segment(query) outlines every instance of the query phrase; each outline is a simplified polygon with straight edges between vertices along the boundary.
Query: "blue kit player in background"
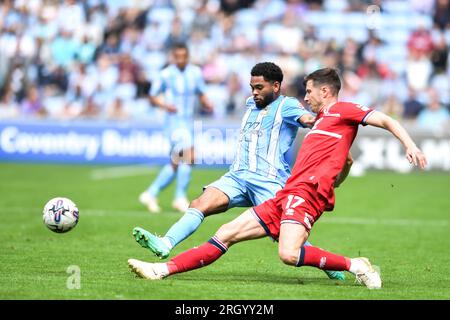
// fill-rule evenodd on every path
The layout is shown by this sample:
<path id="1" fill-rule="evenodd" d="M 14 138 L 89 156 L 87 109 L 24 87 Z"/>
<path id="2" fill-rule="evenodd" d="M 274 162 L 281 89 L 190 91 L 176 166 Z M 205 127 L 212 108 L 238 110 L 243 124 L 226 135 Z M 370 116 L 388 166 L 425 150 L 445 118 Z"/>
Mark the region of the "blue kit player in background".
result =
<path id="1" fill-rule="evenodd" d="M 260 204 L 274 197 L 277 191 L 282 189 L 290 175 L 290 167 L 286 159 L 286 155 L 296 137 L 299 127 L 312 127 L 316 118 L 302 107 L 299 101 L 295 98 L 281 95 L 281 85 L 283 78 L 282 70 L 272 62 L 263 62 L 255 65 L 251 71 L 251 79 L 250 84 L 253 95 L 246 100 L 246 111 L 242 120 L 237 153 L 229 171 L 218 180 L 207 186 L 199 197 L 191 202 L 185 213 L 169 230 L 164 237 L 158 237 L 139 227 L 133 228 L 133 236 L 140 245 L 150 250 L 160 258 L 167 258 L 173 248 L 197 230 L 205 217 L 211 215 L 224 212 L 231 208 L 238 207 L 248 207 Z M 331 279 L 344 279 L 343 272 L 325 271 Z M 347 175 L 351 165 L 349 160 L 338 180 L 340 184 Z"/>
<path id="2" fill-rule="evenodd" d="M 185 44 L 180 43 L 174 45 L 171 50 L 171 57 L 174 62 L 162 70 L 159 78 L 152 85 L 150 95 L 150 103 L 166 111 L 165 132 L 170 140 L 171 146 L 171 163 L 164 166 L 155 180 L 139 197 L 140 202 L 146 206 L 150 212 L 156 213 L 161 211 L 157 199 L 158 194 L 171 183 L 176 176 L 177 180 L 176 191 L 172 206 L 180 212 L 184 212 L 188 209 L 189 203 L 186 196 L 186 192 L 190 179 L 192 165 L 194 161 L 193 120 L 194 111 L 198 98 L 206 112 L 212 112 L 213 108 L 205 94 L 205 85 L 200 68 L 189 63 L 189 51 Z"/>

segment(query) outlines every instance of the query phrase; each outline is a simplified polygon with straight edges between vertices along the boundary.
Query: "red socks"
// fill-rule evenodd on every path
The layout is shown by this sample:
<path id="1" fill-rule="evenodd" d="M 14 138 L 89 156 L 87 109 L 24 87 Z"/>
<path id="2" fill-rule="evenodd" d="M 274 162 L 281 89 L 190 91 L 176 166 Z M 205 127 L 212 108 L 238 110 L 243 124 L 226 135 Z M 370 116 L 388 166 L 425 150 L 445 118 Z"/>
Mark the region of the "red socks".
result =
<path id="1" fill-rule="evenodd" d="M 227 246 L 220 241 L 217 237 L 213 237 L 208 242 L 180 254 L 172 259 L 167 263 L 169 274 L 172 274 L 184 272 L 206 266 L 212 263 L 221 257 L 228 250 Z M 334 271 L 348 271 L 351 263 L 349 258 L 331 253 L 316 247 L 310 246 L 303 246 L 300 250 L 300 257 L 297 266 L 312 266 L 320 269 Z"/>
<path id="2" fill-rule="evenodd" d="M 300 250 L 300 256 L 298 261 L 297 266 L 311 266 L 316 267 L 320 269 L 334 271 L 348 271 L 350 267 L 350 259 L 343 256 L 338 255 L 328 252 L 316 247 L 310 246 L 303 246 Z"/>
<path id="3" fill-rule="evenodd" d="M 220 258 L 227 250 L 227 246 L 214 236 L 207 242 L 198 247 L 193 248 L 178 255 L 172 259 L 167 263 L 169 274 L 179 273 L 203 267 L 210 264 Z"/>

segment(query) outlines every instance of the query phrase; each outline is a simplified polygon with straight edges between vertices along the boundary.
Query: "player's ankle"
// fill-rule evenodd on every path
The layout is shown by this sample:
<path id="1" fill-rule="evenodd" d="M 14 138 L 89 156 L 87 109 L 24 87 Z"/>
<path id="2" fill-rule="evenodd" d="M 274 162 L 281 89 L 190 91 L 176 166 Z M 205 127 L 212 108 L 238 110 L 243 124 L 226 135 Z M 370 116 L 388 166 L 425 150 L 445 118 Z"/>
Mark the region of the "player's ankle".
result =
<path id="1" fill-rule="evenodd" d="M 171 275 L 179 272 L 177 265 L 172 261 L 170 261 L 166 263 L 165 264 L 167 268 L 167 275 Z"/>
<path id="2" fill-rule="evenodd" d="M 165 237 L 162 237 L 161 240 L 168 248 L 170 250 L 174 247 L 169 238 Z"/>

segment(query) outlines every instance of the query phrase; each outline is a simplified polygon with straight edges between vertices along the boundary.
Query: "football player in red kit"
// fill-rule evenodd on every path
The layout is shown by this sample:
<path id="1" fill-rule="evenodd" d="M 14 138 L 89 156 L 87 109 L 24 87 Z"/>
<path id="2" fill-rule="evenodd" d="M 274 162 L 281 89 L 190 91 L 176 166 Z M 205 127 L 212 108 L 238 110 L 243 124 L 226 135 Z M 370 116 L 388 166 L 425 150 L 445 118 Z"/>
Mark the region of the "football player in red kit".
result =
<path id="1" fill-rule="evenodd" d="M 202 245 L 184 252 L 165 263 L 148 263 L 133 259 L 128 260 L 128 264 L 137 275 L 149 279 L 160 279 L 176 273 L 184 272 L 205 266 L 215 261 L 226 252 L 231 245 L 239 242 L 268 236 L 279 242 L 279 256 L 283 263 L 294 266 L 310 266 L 330 270 L 348 271 L 355 275 L 357 280 L 371 289 L 381 289 L 382 282 L 379 274 L 372 266 L 367 258 L 349 258 L 328 252 L 316 247 L 304 245 L 314 224 L 320 217 L 323 212 L 333 210 L 335 201 L 334 192 L 335 183 L 342 171 L 350 148 L 356 136 L 359 125 L 371 125 L 388 130 L 404 145 L 408 161 L 424 170 L 426 163 L 426 158 L 401 125 L 389 116 L 369 108 L 352 103 L 338 101 L 338 95 L 341 85 L 339 76 L 335 69 L 325 68 L 316 71 L 307 76 L 304 82 L 306 89 L 305 101 L 317 115 L 315 125 L 306 136 L 298 153 L 292 173 L 284 188 L 277 193 L 275 197 L 253 208 L 249 209 L 232 221 L 222 226 L 210 240 Z"/>

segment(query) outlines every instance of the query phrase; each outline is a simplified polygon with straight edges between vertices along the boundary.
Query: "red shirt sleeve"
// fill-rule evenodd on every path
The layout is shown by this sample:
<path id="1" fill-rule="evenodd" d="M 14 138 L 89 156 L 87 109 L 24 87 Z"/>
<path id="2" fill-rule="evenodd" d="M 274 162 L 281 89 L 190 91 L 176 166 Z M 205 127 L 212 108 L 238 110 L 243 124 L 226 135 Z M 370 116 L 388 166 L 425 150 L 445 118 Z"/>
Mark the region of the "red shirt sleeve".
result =
<path id="1" fill-rule="evenodd" d="M 347 121 L 355 125 L 360 125 L 358 124 L 366 125 L 365 121 L 367 118 L 374 110 L 368 107 L 363 106 L 358 104 L 350 103 L 346 103 L 342 105 L 342 108 L 340 112 L 342 117 Z"/>

